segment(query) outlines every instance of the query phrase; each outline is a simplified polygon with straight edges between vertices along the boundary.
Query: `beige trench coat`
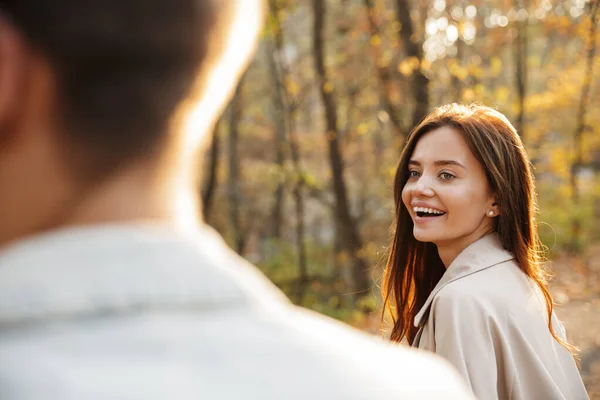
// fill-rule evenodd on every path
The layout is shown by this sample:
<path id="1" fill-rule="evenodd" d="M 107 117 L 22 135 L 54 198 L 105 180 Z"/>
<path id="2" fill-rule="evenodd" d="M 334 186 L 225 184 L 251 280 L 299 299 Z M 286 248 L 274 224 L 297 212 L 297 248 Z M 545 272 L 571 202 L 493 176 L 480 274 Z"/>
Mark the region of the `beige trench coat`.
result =
<path id="1" fill-rule="evenodd" d="M 449 267 L 415 318 L 415 326 L 423 326 L 412 345 L 432 351 L 446 358 L 458 369 L 479 399 L 544 400 L 564 399 L 569 400 L 589 399 L 572 355 L 552 337 L 548 329 L 545 305 L 541 293 L 519 268 L 512 254 L 503 249 L 498 235 L 494 233 L 482 238 L 465 249 Z M 560 322 L 553 315 L 553 325 L 557 334 L 564 339 L 566 333 Z"/>

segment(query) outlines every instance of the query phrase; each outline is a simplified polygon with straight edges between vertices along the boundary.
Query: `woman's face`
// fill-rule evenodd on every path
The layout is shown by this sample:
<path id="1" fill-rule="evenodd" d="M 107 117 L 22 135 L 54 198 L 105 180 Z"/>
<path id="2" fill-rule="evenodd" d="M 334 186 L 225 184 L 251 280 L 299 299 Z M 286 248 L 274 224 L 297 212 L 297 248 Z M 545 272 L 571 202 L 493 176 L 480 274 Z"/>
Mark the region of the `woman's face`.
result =
<path id="1" fill-rule="evenodd" d="M 431 243 L 460 251 L 493 229 L 493 218 L 498 215 L 499 210 L 492 194 L 483 168 L 472 153 L 460 133 L 449 127 L 441 127 L 425 134 L 419 139 L 409 162 L 408 180 L 402 191 L 402 199 L 414 223 L 414 236 L 418 241 Z M 491 210 L 493 215 L 488 215 Z"/>

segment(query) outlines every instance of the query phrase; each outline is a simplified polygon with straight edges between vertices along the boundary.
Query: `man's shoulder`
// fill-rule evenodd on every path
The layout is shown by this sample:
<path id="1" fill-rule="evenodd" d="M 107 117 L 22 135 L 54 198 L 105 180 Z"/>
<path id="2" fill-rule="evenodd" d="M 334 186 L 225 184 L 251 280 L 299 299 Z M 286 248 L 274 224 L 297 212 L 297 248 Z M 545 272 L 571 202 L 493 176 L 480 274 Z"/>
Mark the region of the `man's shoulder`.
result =
<path id="1" fill-rule="evenodd" d="M 252 266 L 226 248 L 217 235 L 206 235 L 191 242 L 159 236 L 119 231 L 72 233 L 45 243 L 33 243 L 35 252 L 23 248 L 12 256 L 5 255 L 3 265 L 12 269 L 9 289 L 0 298 L 0 359 L 0 398 L 48 397 L 48 392 L 61 399 L 82 398 L 165 398 L 197 398 L 198 394 L 215 399 L 314 398 L 349 399 L 468 399 L 460 380 L 448 365 L 434 356 L 389 343 L 312 312 L 294 306 Z M 47 272 L 48 281 L 33 273 L 33 269 Z M 23 288 L 32 296 L 23 301 Z"/>
<path id="2" fill-rule="evenodd" d="M 334 399 L 337 392 L 343 392 L 348 389 L 355 393 L 361 393 L 368 398 L 375 399 L 392 398 L 400 394 L 409 399 L 471 399 L 461 379 L 447 362 L 431 353 L 415 349 L 374 336 L 308 310 L 292 306 L 288 308 L 286 318 L 277 321 L 279 328 L 286 332 L 290 343 L 304 343 L 298 348 L 291 347 L 292 352 L 298 352 L 298 355 L 289 354 L 294 359 L 307 357 L 311 360 L 306 366 L 305 374 L 318 373 L 329 382 L 326 386 Z M 342 390 L 341 382 L 335 383 L 339 376 L 345 383 L 346 389 Z"/>
<path id="3" fill-rule="evenodd" d="M 142 315 L 106 316 L 92 320 L 76 321 L 51 327 L 27 328 L 21 333 L 14 331 L 0 335 L 0 381 L 10 383 L 0 388 L 0 394 L 23 393 L 38 389 L 43 393 L 57 393 L 58 398 L 93 398 L 95 382 L 103 381 L 103 393 L 112 399 L 124 394 L 144 393 L 143 399 L 160 398 L 159 393 L 170 392 L 180 398 L 194 398 L 193 393 L 203 393 L 214 399 L 311 398 L 352 399 L 470 399 L 460 379 L 446 362 L 428 353 L 393 344 L 312 312 L 286 304 L 266 309 L 260 307 L 175 311 L 156 311 Z"/>

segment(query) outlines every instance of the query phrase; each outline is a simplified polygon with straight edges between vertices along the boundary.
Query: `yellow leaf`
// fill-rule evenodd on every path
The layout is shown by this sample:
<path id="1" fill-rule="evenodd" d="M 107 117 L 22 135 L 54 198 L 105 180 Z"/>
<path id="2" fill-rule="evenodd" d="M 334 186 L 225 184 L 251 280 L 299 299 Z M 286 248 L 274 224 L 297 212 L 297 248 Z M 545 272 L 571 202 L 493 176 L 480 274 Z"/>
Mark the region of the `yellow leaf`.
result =
<path id="1" fill-rule="evenodd" d="M 409 60 L 408 59 L 403 61 L 402 61 L 398 67 L 399 72 L 406 77 L 407 77 L 411 76 L 413 72 L 413 68 Z"/>
<path id="2" fill-rule="evenodd" d="M 429 71 L 431 68 L 431 61 L 430 63 L 427 59 L 423 58 L 420 66 L 422 71 Z"/>
<path id="3" fill-rule="evenodd" d="M 329 93 L 333 92 L 334 87 L 333 84 L 329 81 L 327 81 L 323 86 L 323 90 L 327 93 Z"/>
<path id="4" fill-rule="evenodd" d="M 563 197 L 564 198 L 568 198 L 572 197 L 572 192 L 570 186 L 564 185 L 560 185 L 559 188 L 559 195 Z"/>
<path id="5" fill-rule="evenodd" d="M 490 65 L 491 73 L 494 77 L 499 75 L 502 70 L 502 60 L 498 57 L 497 56 L 492 58 Z"/>
<path id="6" fill-rule="evenodd" d="M 413 70 L 419 68 L 420 64 L 420 61 L 418 57 L 414 56 L 413 57 L 409 57 L 407 60 L 410 64 L 413 69 Z"/>
<path id="7" fill-rule="evenodd" d="M 286 84 L 286 89 L 289 94 L 294 95 L 298 94 L 299 90 L 299 86 L 296 82 L 292 80 L 288 80 Z"/>
<path id="8" fill-rule="evenodd" d="M 462 95 L 462 99 L 466 102 L 471 102 L 474 100 L 475 96 L 473 89 L 469 88 L 465 89 L 464 88 Z"/>
<path id="9" fill-rule="evenodd" d="M 468 73 L 467 69 L 462 67 L 455 62 L 453 64 L 449 64 L 449 69 L 450 73 L 461 81 L 465 81 L 468 77 Z"/>
<path id="10" fill-rule="evenodd" d="M 479 79 L 483 77 L 484 73 L 483 69 L 477 65 L 475 64 L 470 64 L 467 68 L 468 74 L 469 74 L 474 77 Z"/>
<path id="11" fill-rule="evenodd" d="M 475 94 L 479 97 L 482 97 L 485 92 L 485 86 L 482 84 L 477 84 L 474 86 L 474 90 Z"/>
<path id="12" fill-rule="evenodd" d="M 371 38 L 370 42 L 374 47 L 378 47 L 380 46 L 382 41 L 380 36 L 378 35 L 373 35 Z"/>
<path id="13" fill-rule="evenodd" d="M 571 163 L 570 157 L 567 149 L 556 147 L 550 154 L 550 161 L 551 169 L 558 175 L 566 179 L 569 175 Z"/>
<path id="14" fill-rule="evenodd" d="M 496 88 L 494 96 L 499 102 L 503 102 L 503 103 L 507 101 L 510 94 L 510 93 L 509 89 L 504 86 L 503 86 Z"/>
<path id="15" fill-rule="evenodd" d="M 361 123 L 357 128 L 357 133 L 360 135 L 365 135 L 368 131 L 368 125 L 365 123 Z"/>

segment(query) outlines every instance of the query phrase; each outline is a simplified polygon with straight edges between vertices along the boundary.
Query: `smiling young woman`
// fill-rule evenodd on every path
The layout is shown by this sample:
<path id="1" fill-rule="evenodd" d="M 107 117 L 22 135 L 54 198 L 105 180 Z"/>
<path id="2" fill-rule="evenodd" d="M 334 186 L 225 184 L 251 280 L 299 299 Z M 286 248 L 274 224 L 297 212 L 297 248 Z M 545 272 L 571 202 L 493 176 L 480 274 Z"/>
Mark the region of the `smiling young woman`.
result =
<path id="1" fill-rule="evenodd" d="M 564 329 L 554 314 L 552 299 L 546 286 L 547 274 L 539 257 L 539 244 L 535 220 L 536 208 L 534 182 L 529 160 L 518 134 L 504 115 L 486 106 L 452 104 L 435 109 L 412 131 L 397 167 L 394 191 L 396 216 L 394 233 L 382 286 L 386 309 L 392 314 L 394 325 L 390 336 L 393 341 L 407 340 L 412 346 L 433 351 L 447 358 L 460 372 L 479 399 L 581 399 L 587 396 L 572 353 L 574 349 L 566 340 Z"/>

